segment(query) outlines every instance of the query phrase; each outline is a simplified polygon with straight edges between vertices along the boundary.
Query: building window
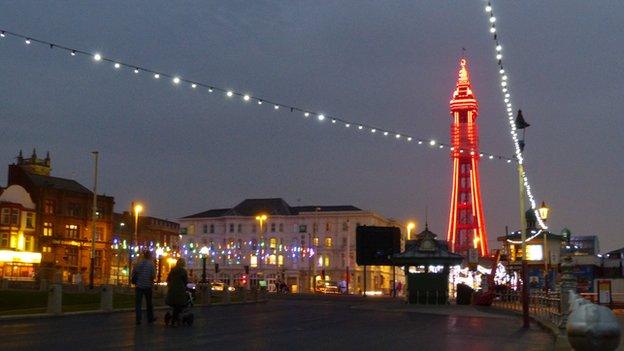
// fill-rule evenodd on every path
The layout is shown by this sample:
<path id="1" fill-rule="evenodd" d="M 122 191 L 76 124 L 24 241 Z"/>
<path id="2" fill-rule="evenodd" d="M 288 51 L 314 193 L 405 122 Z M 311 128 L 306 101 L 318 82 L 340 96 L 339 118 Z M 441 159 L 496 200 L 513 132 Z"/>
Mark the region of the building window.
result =
<path id="1" fill-rule="evenodd" d="M 332 237 L 325 237 L 325 245 L 327 248 L 331 248 L 333 244 L 333 242 Z"/>
<path id="2" fill-rule="evenodd" d="M 95 250 L 94 260 L 94 264 L 95 268 L 101 268 L 102 266 L 102 250 Z"/>
<path id="3" fill-rule="evenodd" d="M 78 264 L 78 248 L 76 247 L 68 247 L 66 250 L 66 259 L 69 265 L 73 266 L 77 266 Z"/>
<path id="4" fill-rule="evenodd" d="M 98 241 L 105 241 L 104 236 L 104 228 L 102 227 L 96 227 L 95 230 L 95 240 Z"/>
<path id="5" fill-rule="evenodd" d="M 324 256 L 324 265 L 325 267 L 329 267 L 330 265 L 330 259 L 328 255 Z"/>
<path id="6" fill-rule="evenodd" d="M 284 227 L 283 223 L 279 223 L 279 232 L 283 232 L 284 231 Z"/>
<path id="7" fill-rule="evenodd" d="M 242 233 L 242 224 L 239 223 L 237 226 L 237 233 Z"/>
<path id="8" fill-rule="evenodd" d="M 348 231 L 348 226 L 349 228 L 348 222 L 343 222 L 342 225 L 342 230 L 344 231 Z"/>
<path id="9" fill-rule="evenodd" d="M 306 233 L 307 231 L 307 225 L 299 225 L 299 233 Z"/>
<path id="10" fill-rule="evenodd" d="M 277 262 L 276 255 L 274 254 L 270 254 L 268 260 L 268 264 L 273 265 L 275 265 Z"/>
<path id="11" fill-rule="evenodd" d="M 77 225 L 69 224 L 65 226 L 66 237 L 71 238 L 78 238 L 79 234 L 79 228 Z"/>
<path id="12" fill-rule="evenodd" d="M 258 260 L 256 255 L 251 255 L 250 260 L 250 267 L 253 268 L 257 268 L 258 266 Z"/>
<path id="13" fill-rule="evenodd" d="M 276 230 L 276 225 L 275 223 L 271 223 L 271 232 L 275 232 Z"/>
<path id="14" fill-rule="evenodd" d="M 313 233 L 317 233 L 318 229 L 318 223 L 314 223 L 313 226 Z"/>
<path id="15" fill-rule="evenodd" d="M 5 248 L 9 246 L 9 233 L 1 233 L 0 236 L 0 247 L 1 247 Z"/>
<path id="16" fill-rule="evenodd" d="M 53 236 L 53 227 L 52 223 L 48 222 L 44 222 L 43 225 L 43 236 Z"/>
<path id="17" fill-rule="evenodd" d="M 55 204 L 54 200 L 49 200 L 49 199 L 44 201 L 44 213 L 47 214 L 54 214 L 55 212 Z"/>
<path id="18" fill-rule="evenodd" d="M 277 258 L 277 262 L 278 266 L 283 266 L 284 264 L 284 256 L 282 255 L 278 255 Z"/>
<path id="19" fill-rule="evenodd" d="M 229 231 L 230 233 L 234 233 L 234 224 L 232 223 L 230 224 L 229 225 Z"/>
<path id="20" fill-rule="evenodd" d="M 210 224 L 210 233 L 213 234 L 214 234 L 215 230 L 215 228 L 214 224 Z"/>
<path id="21" fill-rule="evenodd" d="M 326 225 L 325 227 L 327 228 L 325 228 L 327 232 L 331 231 L 331 223 L 327 222 L 326 221 Z"/>
<path id="22" fill-rule="evenodd" d="M 25 235 L 24 238 L 24 250 L 27 251 L 34 251 L 34 237 L 31 235 Z"/>
<path id="23" fill-rule="evenodd" d="M 19 226 L 19 210 L 17 209 L 12 209 L 11 212 L 11 225 L 15 226 Z"/>
<path id="24" fill-rule="evenodd" d="M 27 213 L 26 220 L 26 228 L 33 229 L 34 227 L 34 213 Z"/>
<path id="25" fill-rule="evenodd" d="M 10 221 L 10 209 L 8 208 L 2 208 L 0 223 L 3 225 L 9 225 Z"/>
<path id="26" fill-rule="evenodd" d="M 272 249 L 276 249 L 277 245 L 277 238 L 273 237 L 271 237 L 269 241 L 269 247 Z"/>
<path id="27" fill-rule="evenodd" d="M 209 225 L 205 224 L 203 226 L 203 233 L 206 234 L 208 233 L 208 226 Z"/>
<path id="28" fill-rule="evenodd" d="M 67 212 L 68 216 L 76 217 L 80 217 L 82 214 L 82 209 L 79 203 L 69 203 L 67 208 Z"/>
<path id="29" fill-rule="evenodd" d="M 256 225 L 254 223 L 252 226 L 252 233 L 256 233 L 257 229 Z"/>
<path id="30" fill-rule="evenodd" d="M 319 246 L 319 238 L 315 236 L 313 239 L 313 246 Z"/>
<path id="31" fill-rule="evenodd" d="M 50 253 L 51 251 L 51 247 L 49 246 L 43 246 L 42 248 L 42 252 L 45 253 Z"/>

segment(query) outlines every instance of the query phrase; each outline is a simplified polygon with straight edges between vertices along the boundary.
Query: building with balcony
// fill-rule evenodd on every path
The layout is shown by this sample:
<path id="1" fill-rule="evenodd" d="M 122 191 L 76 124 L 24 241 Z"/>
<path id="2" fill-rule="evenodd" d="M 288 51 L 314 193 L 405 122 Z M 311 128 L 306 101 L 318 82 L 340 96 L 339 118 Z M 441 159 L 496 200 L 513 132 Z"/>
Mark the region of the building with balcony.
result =
<path id="1" fill-rule="evenodd" d="M 266 281 L 269 286 L 278 281 L 284 282 L 293 292 L 307 292 L 324 285 L 341 287 L 343 291 L 348 284 L 350 293 L 362 292 L 366 281 L 366 291 L 391 292 L 392 267 L 371 266 L 367 267 L 365 280 L 363 267 L 355 265 L 355 239 L 356 227 L 360 225 L 383 226 L 393 226 L 397 223 L 378 214 L 349 205 L 343 206 L 291 206 L 281 198 L 247 199 L 231 208 L 212 209 L 183 217 L 179 219 L 182 236 L 181 255 L 188 258 L 188 266 L 195 280 L 202 279 L 202 257 L 206 257 L 208 267 L 207 280 L 219 280 L 235 286 L 245 279 L 250 279 L 251 286 Z M 248 266 L 248 278 L 245 270 Z M 402 279 L 403 274 L 396 274 Z"/>

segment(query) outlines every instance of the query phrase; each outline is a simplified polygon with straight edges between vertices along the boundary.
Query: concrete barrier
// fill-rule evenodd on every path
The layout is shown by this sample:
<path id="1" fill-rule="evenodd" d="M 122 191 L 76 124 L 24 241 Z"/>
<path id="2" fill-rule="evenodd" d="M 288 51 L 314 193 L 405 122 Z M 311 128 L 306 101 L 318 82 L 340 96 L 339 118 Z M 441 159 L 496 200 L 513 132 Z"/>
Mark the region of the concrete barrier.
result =
<path id="1" fill-rule="evenodd" d="M 110 285 L 102 285 L 101 288 L 101 294 L 100 309 L 105 312 L 109 312 L 113 311 L 113 293 L 114 291 L 112 286 Z"/>
<path id="2" fill-rule="evenodd" d="M 53 315 L 62 315 L 62 284 L 52 284 L 48 290 L 47 313 Z"/>
<path id="3" fill-rule="evenodd" d="M 567 322 L 566 328 L 569 344 L 577 351 L 594 350 L 609 351 L 614 350 L 619 346 L 621 334 L 621 330 L 617 319 L 611 310 L 606 307 L 594 304 L 575 293 L 571 291 L 569 294 L 570 307 L 569 308 L 570 313 Z"/>

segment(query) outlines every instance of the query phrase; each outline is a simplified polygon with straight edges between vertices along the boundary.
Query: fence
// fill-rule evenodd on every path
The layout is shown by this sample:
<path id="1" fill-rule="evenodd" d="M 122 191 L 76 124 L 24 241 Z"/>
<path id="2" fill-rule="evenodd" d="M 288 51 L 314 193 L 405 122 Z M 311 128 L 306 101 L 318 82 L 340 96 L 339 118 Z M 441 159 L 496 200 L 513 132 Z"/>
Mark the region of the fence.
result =
<path id="1" fill-rule="evenodd" d="M 558 326 L 562 324 L 562 306 L 560 294 L 559 292 L 532 291 L 529 296 L 529 313 L 532 317 L 544 322 L 547 322 L 554 326 Z M 493 302 L 493 305 L 500 308 L 517 312 L 522 312 L 521 291 L 507 291 L 505 292 L 497 293 Z"/>

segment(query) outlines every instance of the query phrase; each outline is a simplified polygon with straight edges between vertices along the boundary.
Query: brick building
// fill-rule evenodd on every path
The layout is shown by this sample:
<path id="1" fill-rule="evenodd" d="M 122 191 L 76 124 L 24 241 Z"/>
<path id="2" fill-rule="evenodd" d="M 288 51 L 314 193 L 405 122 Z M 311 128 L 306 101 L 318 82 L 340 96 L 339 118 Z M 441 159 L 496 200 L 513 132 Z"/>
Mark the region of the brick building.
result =
<path id="1" fill-rule="evenodd" d="M 42 253 L 41 265 L 37 276 L 46 279 L 60 279 L 64 282 L 88 281 L 91 250 L 92 207 L 93 195 L 92 191 L 72 179 L 59 178 L 51 176 L 51 162 L 49 154 L 43 159 L 38 158 L 34 150 L 31 158 L 23 158 L 21 151 L 15 164 L 9 165 L 8 176 L 8 185 L 20 185 L 30 194 L 35 205 L 36 221 L 34 227 L 35 248 Z M 113 205 L 114 201 L 113 197 L 97 195 L 97 207 L 95 265 L 95 284 L 108 283 L 110 267 Z"/>

